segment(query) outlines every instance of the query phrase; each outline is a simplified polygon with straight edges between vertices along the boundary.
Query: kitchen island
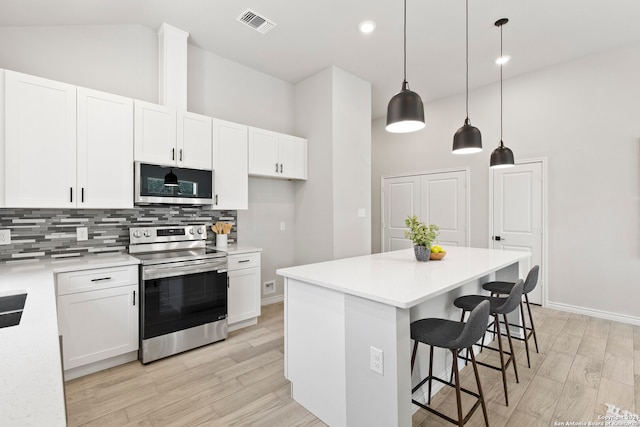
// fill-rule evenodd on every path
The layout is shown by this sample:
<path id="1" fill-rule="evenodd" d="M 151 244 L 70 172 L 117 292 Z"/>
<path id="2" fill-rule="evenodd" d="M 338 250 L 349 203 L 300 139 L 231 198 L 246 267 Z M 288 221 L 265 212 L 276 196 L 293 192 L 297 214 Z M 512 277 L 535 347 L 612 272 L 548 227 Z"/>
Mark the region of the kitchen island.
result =
<path id="1" fill-rule="evenodd" d="M 489 280 L 514 280 L 523 275 L 524 266 L 518 265 L 531 256 L 528 252 L 459 247 L 451 247 L 443 261 L 417 262 L 411 249 L 357 257 L 280 269 L 276 273 L 285 277 L 285 375 L 292 383 L 292 397 L 323 421 L 332 426 L 411 426 L 410 322 L 424 317 L 443 317 L 459 320 L 460 311 L 451 305 L 457 296 L 473 293 L 482 293 L 481 284 Z M 422 375 L 419 368 L 424 365 L 418 358 L 415 375 Z M 446 372 L 443 364 L 436 365 L 435 372 Z"/>

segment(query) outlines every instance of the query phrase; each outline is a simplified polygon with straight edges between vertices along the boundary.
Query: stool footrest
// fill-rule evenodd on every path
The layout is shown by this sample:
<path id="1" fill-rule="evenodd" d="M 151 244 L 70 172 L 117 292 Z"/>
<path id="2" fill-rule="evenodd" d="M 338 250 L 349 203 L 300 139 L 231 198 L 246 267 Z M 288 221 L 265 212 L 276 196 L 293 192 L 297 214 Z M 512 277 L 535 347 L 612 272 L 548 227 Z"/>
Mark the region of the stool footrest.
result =
<path id="1" fill-rule="evenodd" d="M 463 425 L 467 422 L 479 406 L 481 402 L 479 394 L 462 387 L 460 387 L 460 390 L 476 398 L 476 401 L 472 407 L 463 419 Z M 458 425 L 459 421 L 452 418 L 422 403 L 412 399 L 412 403 L 444 419 L 454 424 Z M 435 376 L 428 376 L 412 389 L 412 393 L 419 389 L 423 384 L 429 380 L 435 380 L 445 385 L 447 385 L 455 389 L 455 384 L 448 381 L 445 381 Z"/>

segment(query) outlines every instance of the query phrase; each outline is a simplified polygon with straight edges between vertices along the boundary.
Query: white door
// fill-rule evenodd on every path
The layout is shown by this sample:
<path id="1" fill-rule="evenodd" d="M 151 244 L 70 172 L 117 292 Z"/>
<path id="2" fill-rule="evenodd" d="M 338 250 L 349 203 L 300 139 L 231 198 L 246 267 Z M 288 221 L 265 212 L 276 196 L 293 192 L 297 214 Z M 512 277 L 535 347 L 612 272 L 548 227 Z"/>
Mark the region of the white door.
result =
<path id="1" fill-rule="evenodd" d="M 134 105 L 135 111 L 134 118 L 135 122 L 134 155 L 135 160 L 164 165 L 173 165 L 177 163 L 178 154 L 176 148 L 176 110 L 172 108 L 137 100 L 136 99 Z"/>
<path id="2" fill-rule="evenodd" d="M 251 175 L 272 176 L 280 176 L 280 163 L 278 155 L 278 137 L 277 133 L 271 131 L 255 128 L 249 128 L 249 155 L 248 170 Z"/>
<path id="3" fill-rule="evenodd" d="M 124 209 L 133 208 L 133 99 L 82 88 L 77 88 L 77 167 L 78 207 Z"/>
<path id="4" fill-rule="evenodd" d="M 542 248 L 543 229 L 542 224 L 543 201 L 542 182 L 542 162 L 537 161 L 528 163 L 521 163 L 509 168 L 492 170 L 492 180 L 493 184 L 492 229 L 491 237 L 493 248 L 513 250 L 528 251 L 532 253 L 532 257 L 527 261 L 520 263 L 520 277 L 525 278 L 530 268 L 534 265 L 540 265 L 540 273 L 537 288 L 529 294 L 530 301 L 538 304 L 542 304 L 542 294 L 544 271 Z"/>
<path id="5" fill-rule="evenodd" d="M 302 138 L 280 134 L 279 137 L 279 151 L 278 156 L 281 168 L 279 169 L 281 176 L 285 178 L 302 179 L 306 179 L 306 162 L 307 152 L 306 147 L 307 141 Z"/>
<path id="6" fill-rule="evenodd" d="M 403 177 L 385 178 L 383 184 L 383 192 L 382 196 L 383 204 L 383 252 L 404 249 L 413 247 L 412 242 L 404 237 L 404 233 L 406 229 L 405 221 L 408 216 L 416 215 L 420 216 L 420 175 Z"/>
<path id="7" fill-rule="evenodd" d="M 247 126 L 235 123 L 213 119 L 213 156 L 215 193 L 214 200 L 215 204 L 214 209 L 248 209 L 248 203 L 248 145 Z"/>
<path id="8" fill-rule="evenodd" d="M 434 224 L 440 227 L 439 242 L 442 246 L 468 246 L 467 231 L 467 224 L 468 212 L 466 192 L 466 171 L 454 171 L 422 175 L 420 185 L 421 220 L 428 224 Z"/>
<path id="9" fill-rule="evenodd" d="M 382 251 L 388 251 L 411 248 L 413 243 L 403 236 L 406 229 L 405 220 L 410 215 L 417 215 L 420 221 L 430 224 L 437 224 L 441 229 L 438 241 L 444 246 L 468 246 L 468 225 L 469 219 L 467 185 L 467 171 L 463 170 L 419 174 L 401 177 L 383 178 L 383 243 Z"/>
<path id="10" fill-rule="evenodd" d="M 177 147 L 178 151 L 177 156 L 178 165 L 188 168 L 212 170 L 212 119 L 209 117 L 193 113 L 181 111 L 177 113 Z"/>
<path id="11" fill-rule="evenodd" d="M 58 306 L 63 343 L 63 365 L 65 370 L 102 360 L 138 349 L 138 314 L 137 297 L 138 285 L 133 285 L 71 294 L 58 297 Z"/>
<path id="12" fill-rule="evenodd" d="M 76 183 L 76 87 L 66 84 L 6 70 L 5 79 L 5 166 L 5 207 L 21 207 L 56 208 L 75 207 L 77 198 Z"/>

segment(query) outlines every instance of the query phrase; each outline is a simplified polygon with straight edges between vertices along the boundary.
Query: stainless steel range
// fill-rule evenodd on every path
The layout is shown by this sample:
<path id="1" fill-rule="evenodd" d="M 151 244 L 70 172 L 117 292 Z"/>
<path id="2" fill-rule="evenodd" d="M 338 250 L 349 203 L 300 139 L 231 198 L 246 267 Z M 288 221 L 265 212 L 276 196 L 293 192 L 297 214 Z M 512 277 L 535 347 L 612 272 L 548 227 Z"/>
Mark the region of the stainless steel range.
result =
<path id="1" fill-rule="evenodd" d="M 129 253 L 141 260 L 140 275 L 141 298 L 140 329 L 140 347 L 139 358 L 143 364 L 201 346 L 225 339 L 228 333 L 227 318 L 227 253 L 206 248 L 206 227 L 202 225 L 188 226 L 172 226 L 131 228 Z"/>

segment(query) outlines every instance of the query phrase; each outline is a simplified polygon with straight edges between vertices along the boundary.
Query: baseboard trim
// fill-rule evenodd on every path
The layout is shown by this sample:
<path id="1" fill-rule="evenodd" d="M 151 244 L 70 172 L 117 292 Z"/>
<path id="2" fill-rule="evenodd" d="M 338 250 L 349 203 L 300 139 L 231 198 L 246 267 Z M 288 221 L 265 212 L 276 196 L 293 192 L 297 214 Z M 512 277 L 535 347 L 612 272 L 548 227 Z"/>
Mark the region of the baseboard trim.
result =
<path id="1" fill-rule="evenodd" d="M 261 306 L 269 305 L 272 304 L 284 301 L 284 294 L 279 294 L 281 295 L 277 295 L 270 297 L 261 299 Z"/>
<path id="2" fill-rule="evenodd" d="M 578 314 L 620 322 L 640 326 L 640 317 L 624 315 L 600 310 L 592 309 L 560 303 L 548 302 L 544 306 L 547 308 Z"/>

